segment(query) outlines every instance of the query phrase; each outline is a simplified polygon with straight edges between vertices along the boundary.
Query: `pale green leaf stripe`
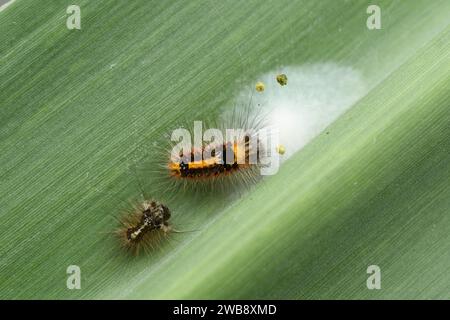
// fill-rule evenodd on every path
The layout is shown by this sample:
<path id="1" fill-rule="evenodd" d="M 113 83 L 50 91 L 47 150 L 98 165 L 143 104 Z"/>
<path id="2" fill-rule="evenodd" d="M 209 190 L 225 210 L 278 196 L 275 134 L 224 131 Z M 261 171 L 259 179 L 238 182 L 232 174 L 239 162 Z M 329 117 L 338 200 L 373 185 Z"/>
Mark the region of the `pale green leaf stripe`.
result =
<path id="1" fill-rule="evenodd" d="M 327 130 L 330 134 L 325 133 L 289 162 L 278 175 L 271 178 L 248 197 L 228 209 L 206 230 L 185 249 L 150 272 L 130 297 L 144 298 L 153 290 L 156 298 L 226 298 L 232 296 L 240 298 L 277 298 L 285 296 L 294 298 L 450 298 L 450 275 L 448 271 L 450 260 L 450 139 L 450 95 L 448 88 L 450 81 L 450 27 L 376 88 L 343 117 Z M 368 291 L 365 284 L 365 269 L 372 264 L 380 265 L 384 274 L 382 291 Z"/>

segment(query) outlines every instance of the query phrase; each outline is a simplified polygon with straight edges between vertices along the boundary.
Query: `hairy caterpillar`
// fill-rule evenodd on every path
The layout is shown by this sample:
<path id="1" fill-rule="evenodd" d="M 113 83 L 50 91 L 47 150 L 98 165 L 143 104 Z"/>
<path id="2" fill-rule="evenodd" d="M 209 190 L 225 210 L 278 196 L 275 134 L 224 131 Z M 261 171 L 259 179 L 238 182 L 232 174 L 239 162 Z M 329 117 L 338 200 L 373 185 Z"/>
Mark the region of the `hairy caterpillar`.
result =
<path id="1" fill-rule="evenodd" d="M 214 191 L 227 189 L 251 184 L 259 180 L 261 176 L 261 170 L 266 164 L 268 147 L 267 143 L 272 133 L 266 129 L 264 115 L 249 106 L 240 109 L 235 107 L 234 111 L 226 113 L 213 125 L 205 126 L 199 121 L 194 121 L 193 130 L 181 128 L 173 131 L 169 145 L 165 152 L 166 157 L 165 164 L 165 175 L 169 177 L 173 188 L 183 187 L 183 189 L 190 188 Z"/>
<path id="2" fill-rule="evenodd" d="M 250 163 L 251 153 L 254 152 L 258 155 L 258 149 L 250 148 L 249 137 L 245 136 L 239 140 L 231 142 L 229 141 L 214 145 L 203 146 L 200 148 L 192 148 L 185 157 L 181 152 L 177 158 L 169 160 L 168 168 L 171 176 L 178 178 L 205 179 L 217 177 L 224 175 L 232 174 L 237 171 L 246 169 L 258 163 Z M 242 153 L 244 156 L 244 161 L 240 162 L 239 158 Z"/>
<path id="3" fill-rule="evenodd" d="M 121 242 L 123 247 L 136 255 L 140 253 L 141 247 L 145 252 L 150 250 L 173 230 L 169 222 L 171 215 L 169 208 L 160 202 L 152 200 L 146 200 L 138 205 L 130 212 L 128 212 L 120 218 L 120 226 L 115 232 Z"/>

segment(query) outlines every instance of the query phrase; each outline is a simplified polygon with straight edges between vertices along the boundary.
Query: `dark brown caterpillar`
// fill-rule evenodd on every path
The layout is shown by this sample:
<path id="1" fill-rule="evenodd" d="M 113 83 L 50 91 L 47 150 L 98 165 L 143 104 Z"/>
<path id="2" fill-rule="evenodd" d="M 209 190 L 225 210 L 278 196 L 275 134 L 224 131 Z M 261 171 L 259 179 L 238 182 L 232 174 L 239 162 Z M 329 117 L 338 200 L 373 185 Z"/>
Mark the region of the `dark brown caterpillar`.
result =
<path id="1" fill-rule="evenodd" d="M 124 247 L 136 255 L 138 255 L 142 247 L 146 251 L 147 251 L 155 246 L 161 239 L 169 234 L 172 230 L 172 229 L 168 221 L 171 217 L 171 213 L 168 207 L 157 201 L 145 201 L 138 206 L 137 206 L 131 214 L 124 215 L 120 221 L 122 225 L 115 232 L 119 237 Z"/>

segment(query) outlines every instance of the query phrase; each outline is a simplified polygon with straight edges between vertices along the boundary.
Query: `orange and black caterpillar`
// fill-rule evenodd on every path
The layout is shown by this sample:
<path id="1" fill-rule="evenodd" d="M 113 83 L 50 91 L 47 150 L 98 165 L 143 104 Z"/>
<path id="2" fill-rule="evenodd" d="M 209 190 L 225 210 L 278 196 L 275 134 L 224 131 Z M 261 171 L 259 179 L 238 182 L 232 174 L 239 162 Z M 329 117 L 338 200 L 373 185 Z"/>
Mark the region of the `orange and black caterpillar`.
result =
<path id="1" fill-rule="evenodd" d="M 257 148 L 250 148 L 249 137 L 245 136 L 242 140 L 242 145 L 239 141 L 231 142 L 226 142 L 220 145 L 213 147 L 209 146 L 198 149 L 192 148 L 190 153 L 185 157 L 181 153 L 179 159 L 171 159 L 168 166 L 171 176 L 182 178 L 205 178 L 218 177 L 222 175 L 230 174 L 236 171 L 259 165 L 250 161 L 253 152 L 257 161 L 259 153 Z M 244 153 L 243 162 L 238 161 L 242 152 Z M 208 156 L 204 156 L 206 153 Z"/>
<path id="2" fill-rule="evenodd" d="M 172 231 L 172 229 L 168 221 L 171 217 L 171 213 L 168 207 L 157 201 L 145 201 L 134 209 L 134 211 L 123 216 L 120 221 L 121 225 L 115 232 L 119 237 L 122 243 L 123 247 L 131 251 L 135 254 L 139 254 L 140 248 L 143 248 L 146 252 L 148 248 L 152 248 L 158 241 Z"/>
<path id="3" fill-rule="evenodd" d="M 252 108 L 251 103 L 247 106 L 235 107 L 222 115 L 219 120 L 204 127 L 205 132 L 210 129 L 219 130 L 224 140 L 218 139 L 220 141 L 193 147 L 189 144 L 181 151 L 173 149 L 181 143 L 169 145 L 166 149 L 165 156 L 170 155 L 167 159 L 164 166 L 165 175 L 170 177 L 167 188 L 170 192 L 189 189 L 202 192 L 213 192 L 222 191 L 228 194 L 251 185 L 258 181 L 261 177 L 261 170 L 266 164 L 268 135 L 270 135 L 270 129 L 267 125 L 267 117 L 261 110 Z M 185 125 L 180 127 L 189 129 L 190 125 Z M 191 137 L 196 135 L 190 131 Z"/>
<path id="4" fill-rule="evenodd" d="M 195 128 L 190 121 L 183 120 L 172 130 L 161 136 L 160 140 L 153 142 L 151 146 L 144 149 L 145 154 L 141 156 L 140 165 L 145 174 L 145 182 L 154 193 L 164 197 L 188 192 L 206 194 L 218 192 L 222 195 L 229 194 L 252 185 L 262 177 L 261 170 L 268 164 L 268 141 L 270 141 L 271 129 L 268 125 L 267 116 L 261 109 L 251 106 L 251 100 L 248 106 L 239 105 L 223 112 L 217 120 L 206 119 L 201 121 L 201 132 L 197 135 Z M 173 139 L 175 130 L 181 130 L 188 133 L 184 135 L 178 134 Z M 209 130 L 216 130 L 213 139 L 205 133 Z"/>

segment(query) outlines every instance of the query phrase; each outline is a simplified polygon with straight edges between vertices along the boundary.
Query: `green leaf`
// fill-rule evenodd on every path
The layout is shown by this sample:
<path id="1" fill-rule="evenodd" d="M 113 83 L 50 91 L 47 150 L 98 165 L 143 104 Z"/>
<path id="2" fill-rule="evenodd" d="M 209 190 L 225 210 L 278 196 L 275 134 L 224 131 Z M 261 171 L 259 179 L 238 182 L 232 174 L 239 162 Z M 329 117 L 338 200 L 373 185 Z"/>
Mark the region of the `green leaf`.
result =
<path id="1" fill-rule="evenodd" d="M 66 29 L 68 1 L 16 1 L 0 13 L 0 298 L 51 298 L 292 298 L 450 298 L 450 215 L 450 125 L 449 1 L 424 1 L 404 2 L 381 1 L 382 30 L 368 30 L 366 9 L 370 2 L 360 1 L 228 1 L 177 1 L 81 1 L 81 30 Z M 158 190 L 150 174 L 129 169 L 153 151 L 151 147 L 182 120 L 214 119 L 225 105 L 234 103 L 239 92 L 254 83 L 263 74 L 274 72 L 284 66 L 306 66 L 319 63 L 332 63 L 360 71 L 366 81 L 368 92 L 337 120 L 282 165 L 278 173 L 262 181 L 242 194 L 192 196 L 188 193 L 161 194 L 173 212 L 172 222 L 180 229 L 196 229 L 200 231 L 174 235 L 152 254 L 135 258 L 121 251 L 111 233 L 117 225 L 115 219 L 131 200 L 140 198 L 139 179 L 146 190 Z M 367 290 L 367 266 L 379 265 L 382 273 L 382 290 Z M 68 265 L 81 267 L 81 290 L 68 290 L 66 284 Z"/>

